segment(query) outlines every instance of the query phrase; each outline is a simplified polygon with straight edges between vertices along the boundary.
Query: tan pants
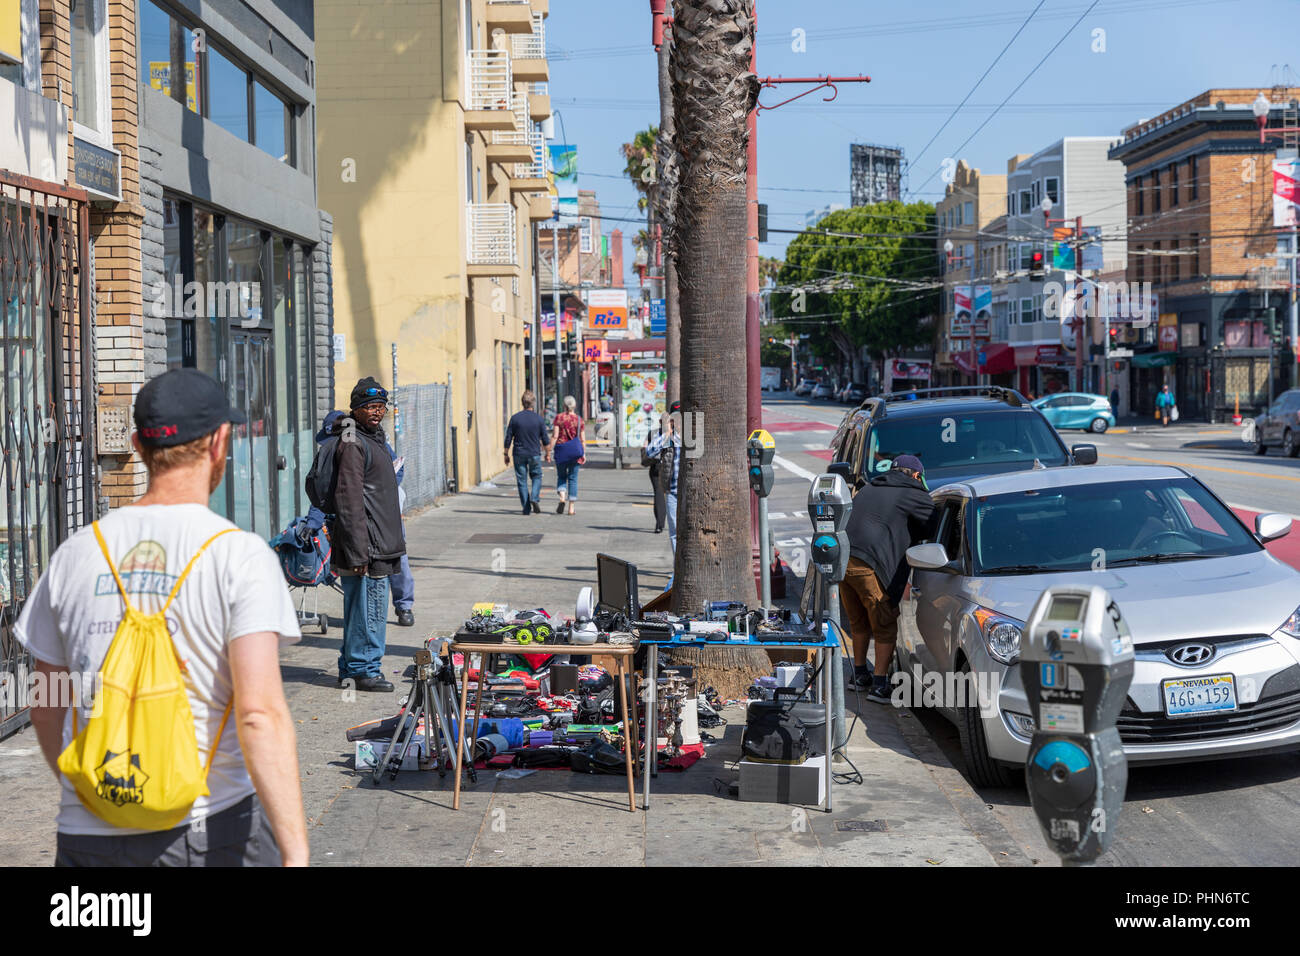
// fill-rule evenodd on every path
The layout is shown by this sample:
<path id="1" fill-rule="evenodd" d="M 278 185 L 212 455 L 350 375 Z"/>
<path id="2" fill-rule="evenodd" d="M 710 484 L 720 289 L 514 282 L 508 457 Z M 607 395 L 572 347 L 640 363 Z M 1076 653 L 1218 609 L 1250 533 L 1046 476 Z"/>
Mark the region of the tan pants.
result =
<path id="1" fill-rule="evenodd" d="M 865 654 L 869 639 L 874 637 L 878 646 L 887 645 L 891 651 L 897 638 L 899 609 L 886 595 L 873 569 L 859 558 L 850 558 L 845 577 L 839 584 L 840 600 L 849 620 L 856 656 Z"/>

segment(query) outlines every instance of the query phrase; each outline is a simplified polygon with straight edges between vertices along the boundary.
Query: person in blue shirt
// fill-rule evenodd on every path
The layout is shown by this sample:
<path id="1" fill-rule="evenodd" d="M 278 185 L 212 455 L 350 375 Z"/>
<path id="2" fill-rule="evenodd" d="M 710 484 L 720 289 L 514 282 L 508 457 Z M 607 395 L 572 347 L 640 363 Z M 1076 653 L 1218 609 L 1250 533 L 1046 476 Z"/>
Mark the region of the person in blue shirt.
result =
<path id="1" fill-rule="evenodd" d="M 677 523 L 677 496 L 682 446 L 681 438 L 677 431 L 676 423 L 680 414 L 681 402 L 674 402 L 670 407 L 669 413 L 664 419 L 666 424 L 646 447 L 644 453 L 647 458 L 659 458 L 661 470 L 666 477 L 661 477 L 665 490 L 665 506 L 670 545 L 675 555 Z M 667 460 L 670 456 L 671 465 Z"/>
<path id="2" fill-rule="evenodd" d="M 508 465 L 511 461 L 511 446 L 513 441 L 514 467 L 518 492 L 524 514 L 540 513 L 540 498 L 542 483 L 542 460 L 550 461 L 551 439 L 545 420 L 533 410 L 535 399 L 533 390 L 525 390 L 521 397 L 522 410 L 514 414 L 509 421 L 505 434 L 505 460 Z"/>
<path id="3" fill-rule="evenodd" d="M 1167 427 L 1176 408 L 1176 399 L 1169 386 L 1165 384 L 1157 395 L 1155 401 L 1156 407 L 1162 423 L 1162 427 Z"/>

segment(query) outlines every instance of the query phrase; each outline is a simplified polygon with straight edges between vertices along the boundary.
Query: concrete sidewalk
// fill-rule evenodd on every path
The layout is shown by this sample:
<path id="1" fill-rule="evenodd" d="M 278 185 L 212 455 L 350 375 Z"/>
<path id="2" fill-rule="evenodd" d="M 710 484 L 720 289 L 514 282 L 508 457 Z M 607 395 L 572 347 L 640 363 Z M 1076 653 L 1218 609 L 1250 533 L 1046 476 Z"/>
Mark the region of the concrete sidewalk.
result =
<path id="1" fill-rule="evenodd" d="M 304 795 L 315 864 L 534 865 L 596 863 L 608 864 L 1027 865 L 1029 861 L 909 713 L 863 702 L 847 751 L 864 777 L 862 785 L 836 784 L 833 813 L 738 801 L 724 794 L 737 775 L 725 767 L 738 756 L 744 710 L 732 706 L 705 758 L 684 773 L 663 773 L 653 781 L 651 810 L 628 813 L 624 777 L 594 777 L 549 769 L 512 781 L 481 770 L 477 784 L 466 782 L 459 812 L 451 810 L 452 777 L 412 771 L 373 787 L 368 773 L 355 773 L 345 728 L 393 712 L 407 686 L 403 674 L 426 635 L 451 633 L 477 600 L 505 601 L 515 607 L 541 606 L 558 616 L 572 615 L 578 588 L 594 583 L 594 554 L 604 550 L 637 563 L 643 600 L 665 585 L 672 566 L 667 534 L 654 534 L 649 483 L 644 470 L 614 471 L 604 449 L 594 451 L 579 477 L 580 494 L 575 517 L 555 515 L 554 469 L 547 468 L 542 515 L 521 515 L 512 474 L 444 501 L 407 521 L 408 546 L 416 585 L 415 628 L 389 626 L 385 673 L 399 687 L 395 694 L 358 694 L 350 701 L 335 685 L 341 597 L 320 589 L 321 608 L 331 616 L 328 636 L 311 633 L 283 652 L 284 685 L 297 726 Z M 52 861 L 57 788 L 28 730 L 0 744 L 0 797 L 8 811 L 0 822 L 0 863 L 38 865 Z"/>

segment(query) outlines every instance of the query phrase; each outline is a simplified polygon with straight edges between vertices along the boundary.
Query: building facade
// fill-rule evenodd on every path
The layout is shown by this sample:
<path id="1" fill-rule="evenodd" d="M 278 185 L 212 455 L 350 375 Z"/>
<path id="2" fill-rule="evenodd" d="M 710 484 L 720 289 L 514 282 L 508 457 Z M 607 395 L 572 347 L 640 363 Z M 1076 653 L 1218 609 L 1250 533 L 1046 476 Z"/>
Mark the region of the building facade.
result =
<path id="1" fill-rule="evenodd" d="M 1130 282 L 1151 282 L 1159 298 L 1159 318 L 1133 345 L 1133 358 L 1115 363 L 1118 374 L 1127 377 L 1135 413 L 1154 415 L 1154 397 L 1164 383 L 1173 387 L 1182 416 L 1209 421 L 1229 420 L 1238 406 L 1246 415 L 1268 404 L 1271 366 L 1273 395 L 1287 386 L 1295 352 L 1268 328 L 1273 319 L 1284 315 L 1289 305 L 1287 261 L 1274 256 L 1287 250 L 1291 233 L 1273 229 L 1271 164 L 1284 143 L 1271 136 L 1262 144 L 1251 105 L 1262 92 L 1274 106 L 1268 122 L 1279 127 L 1300 91 L 1291 89 L 1211 89 L 1152 118 L 1128 127 L 1108 155 L 1124 167 L 1129 252 L 1127 277 Z"/>
<path id="2" fill-rule="evenodd" d="M 533 223 L 551 218 L 543 136 L 538 123 L 550 115 L 545 36 L 547 0 L 442 0 L 377 7 L 327 0 L 316 4 L 316 42 L 320 76 L 318 140 L 321 203 L 334 214 L 335 379 L 340 403 L 356 378 L 367 375 L 398 386 L 394 433 L 399 454 L 407 454 L 407 483 L 413 479 L 411 452 L 445 446 L 413 469 L 430 491 L 477 484 L 503 470 L 504 427 L 524 388 L 524 330 L 535 320 L 537 296 Z"/>

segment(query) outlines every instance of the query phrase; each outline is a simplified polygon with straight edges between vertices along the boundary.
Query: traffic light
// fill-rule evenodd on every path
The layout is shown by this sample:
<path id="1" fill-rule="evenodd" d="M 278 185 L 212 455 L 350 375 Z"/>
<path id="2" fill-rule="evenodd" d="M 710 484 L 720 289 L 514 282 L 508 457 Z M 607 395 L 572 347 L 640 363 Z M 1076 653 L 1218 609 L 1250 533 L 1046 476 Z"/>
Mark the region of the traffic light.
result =
<path id="1" fill-rule="evenodd" d="M 1045 273 L 1045 255 L 1042 249 L 1036 249 L 1032 251 L 1029 272 L 1032 277 L 1042 277 Z"/>

